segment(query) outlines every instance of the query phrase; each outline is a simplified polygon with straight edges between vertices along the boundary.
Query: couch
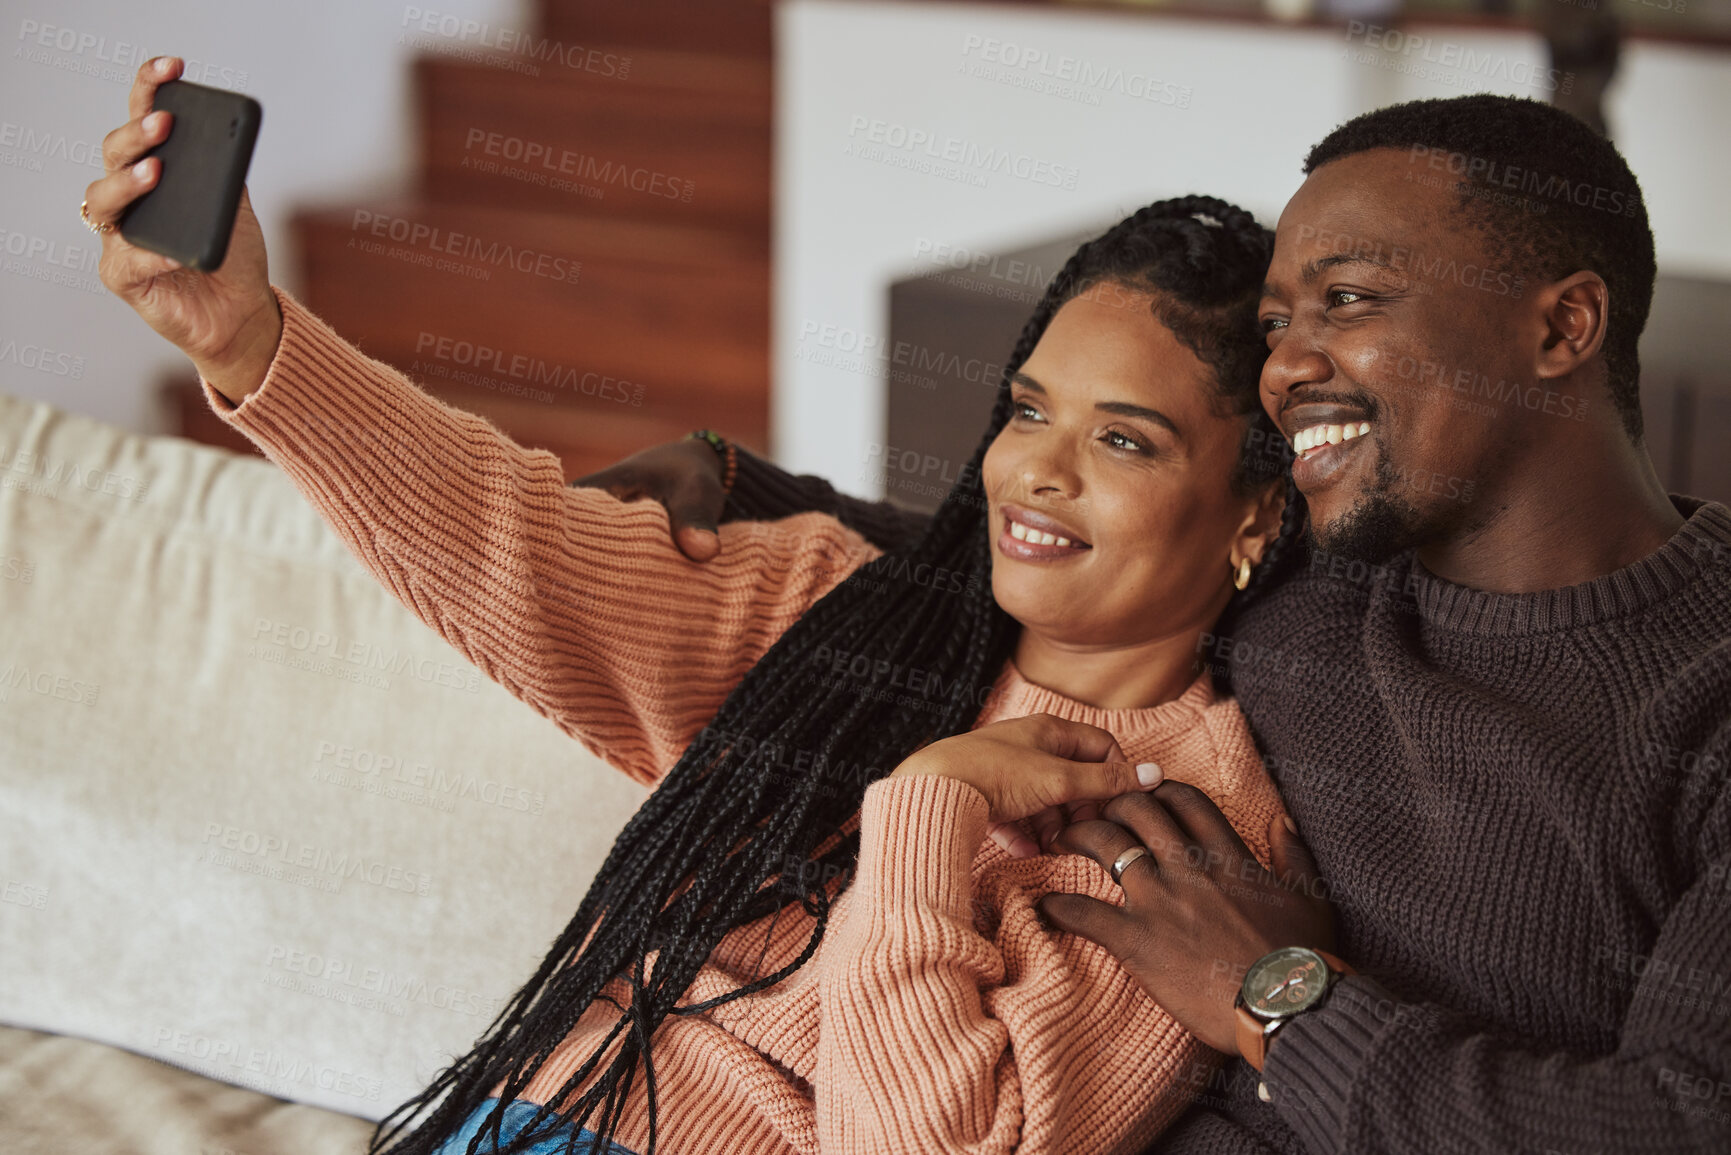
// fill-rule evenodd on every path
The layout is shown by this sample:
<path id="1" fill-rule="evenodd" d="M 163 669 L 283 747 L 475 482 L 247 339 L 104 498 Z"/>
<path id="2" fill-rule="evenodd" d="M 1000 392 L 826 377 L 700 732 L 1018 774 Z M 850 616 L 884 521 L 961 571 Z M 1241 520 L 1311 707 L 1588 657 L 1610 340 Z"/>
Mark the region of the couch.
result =
<path id="1" fill-rule="evenodd" d="M 140 436 L 44 404 L 0 395 L 0 1150 L 10 1155 L 243 1155 L 363 1151 L 372 1126 L 471 1044 L 544 955 L 645 791 L 469 665 L 364 571 L 272 463 L 175 438 Z"/>

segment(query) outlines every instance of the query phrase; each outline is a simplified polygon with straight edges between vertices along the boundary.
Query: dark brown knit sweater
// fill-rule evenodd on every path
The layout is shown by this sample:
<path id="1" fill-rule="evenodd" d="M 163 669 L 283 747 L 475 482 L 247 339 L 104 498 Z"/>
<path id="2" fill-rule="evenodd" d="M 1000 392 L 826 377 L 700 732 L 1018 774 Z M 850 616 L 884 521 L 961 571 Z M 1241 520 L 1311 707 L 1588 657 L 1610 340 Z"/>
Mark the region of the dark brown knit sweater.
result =
<path id="1" fill-rule="evenodd" d="M 1256 1072 L 1235 1060 L 1152 1151 L 1164 1153 L 1731 1152 L 1731 509 L 1674 495 L 1686 523 L 1661 549 L 1635 564 L 1581 585 L 1533 594 L 1496 596 L 1430 576 L 1410 553 L 1376 569 L 1320 556 L 1236 615 L 1228 635 L 1205 637 L 1204 660 L 1225 667 L 1285 802 L 1319 863 L 1337 916 L 1337 952 L 1362 973 L 1338 983 L 1325 1005 L 1282 1030 L 1265 1071 L 1273 1102 L 1258 1101 Z M 771 519 L 804 509 L 825 509 L 887 549 L 912 543 L 924 520 L 889 506 L 840 497 L 820 478 L 792 477 L 743 452 L 727 516 Z"/>

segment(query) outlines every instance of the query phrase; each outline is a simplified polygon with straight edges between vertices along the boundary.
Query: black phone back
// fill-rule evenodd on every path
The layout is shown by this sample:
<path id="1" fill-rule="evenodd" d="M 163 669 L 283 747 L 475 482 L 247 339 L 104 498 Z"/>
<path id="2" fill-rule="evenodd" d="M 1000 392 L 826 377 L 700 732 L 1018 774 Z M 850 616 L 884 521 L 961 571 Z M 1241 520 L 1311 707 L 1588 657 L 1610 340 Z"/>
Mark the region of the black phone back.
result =
<path id="1" fill-rule="evenodd" d="M 178 80 L 164 83 L 155 92 L 154 107 L 174 114 L 168 137 L 145 155 L 162 159 L 158 184 L 130 205 L 120 218 L 119 227 L 127 242 L 170 257 L 190 268 L 209 271 L 219 267 L 224 259 L 263 112 L 258 101 L 237 93 Z"/>

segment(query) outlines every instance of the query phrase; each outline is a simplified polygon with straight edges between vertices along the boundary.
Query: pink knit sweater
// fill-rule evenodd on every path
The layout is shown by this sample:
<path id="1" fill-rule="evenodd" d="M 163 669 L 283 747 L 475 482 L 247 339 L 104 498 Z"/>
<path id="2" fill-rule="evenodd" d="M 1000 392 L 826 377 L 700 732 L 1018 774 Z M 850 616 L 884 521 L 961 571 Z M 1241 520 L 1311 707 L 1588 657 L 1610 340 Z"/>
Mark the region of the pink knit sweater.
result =
<path id="1" fill-rule="evenodd" d="M 1091 858 L 1065 853 L 1013 860 L 988 838 L 988 802 L 976 788 L 946 776 L 913 776 L 873 781 L 845 831 L 862 830 L 857 873 L 834 907 L 820 951 L 787 981 L 699 1016 L 671 1016 L 654 1037 L 661 1144 L 684 1153 L 1139 1152 L 1205 1085 L 1221 1058 L 1166 1015 L 1105 949 L 1077 936 L 1042 929 L 1031 903 L 1048 890 L 1078 892 L 1118 904 L 1123 893 Z M 485 420 L 434 399 L 399 372 L 362 354 L 279 288 L 284 336 L 263 385 L 236 408 L 205 382 L 211 408 L 276 461 L 354 553 L 408 608 L 496 681 L 638 782 L 657 784 L 751 666 L 804 611 L 879 550 L 825 514 L 722 526 L 720 557 L 700 566 L 672 546 L 665 511 L 654 501 L 623 503 L 598 490 L 567 488 L 557 456 L 517 445 Z M 1028 682 L 1008 663 L 976 724 L 1043 711 L 1109 729 L 1132 760 L 1149 760 L 1211 794 L 1257 857 L 1267 864 L 1267 826 L 1281 807 L 1235 704 L 1215 699 L 1205 673 L 1176 700 L 1146 709 L 1098 709 Z M 707 1000 L 792 960 L 807 943 L 813 921 L 796 906 L 731 933 L 712 954 L 683 1001 Z M 597 1001 L 526 1093 L 544 1103 L 601 1040 L 619 1012 Z M 639 1153 L 648 1149 L 647 1104 L 640 1071 L 618 1140 Z M 608 992 L 624 1005 L 630 990 L 616 979 Z"/>

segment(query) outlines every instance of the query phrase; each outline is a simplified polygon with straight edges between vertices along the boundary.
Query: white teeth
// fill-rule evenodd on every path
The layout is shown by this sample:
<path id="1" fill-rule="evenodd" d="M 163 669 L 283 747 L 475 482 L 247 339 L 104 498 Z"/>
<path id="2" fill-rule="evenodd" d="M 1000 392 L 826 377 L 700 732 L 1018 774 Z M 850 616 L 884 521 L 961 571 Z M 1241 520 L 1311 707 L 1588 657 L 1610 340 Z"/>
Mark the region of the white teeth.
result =
<path id="1" fill-rule="evenodd" d="M 1336 445 L 1366 434 L 1370 428 L 1371 422 L 1364 421 L 1356 423 L 1314 425 L 1303 429 L 1293 436 L 1292 445 L 1294 452 L 1302 456 L 1315 448 L 1325 444 Z"/>
<path id="2" fill-rule="evenodd" d="M 1009 532 L 1015 539 L 1038 545 L 1055 545 L 1063 547 L 1076 547 L 1071 539 L 1032 529 L 1013 519 L 1005 517 Z"/>

